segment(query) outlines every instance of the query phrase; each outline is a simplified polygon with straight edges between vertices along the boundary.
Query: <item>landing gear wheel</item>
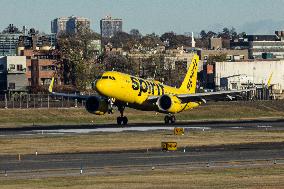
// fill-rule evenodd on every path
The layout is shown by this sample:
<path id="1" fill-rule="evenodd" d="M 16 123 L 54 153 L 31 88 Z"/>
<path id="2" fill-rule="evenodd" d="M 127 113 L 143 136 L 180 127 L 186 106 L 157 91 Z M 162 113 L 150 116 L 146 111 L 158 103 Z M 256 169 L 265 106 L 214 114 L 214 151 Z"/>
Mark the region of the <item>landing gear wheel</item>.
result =
<path id="1" fill-rule="evenodd" d="M 117 123 L 118 125 L 122 125 L 122 117 L 117 117 Z"/>
<path id="2" fill-rule="evenodd" d="M 117 117 L 117 124 L 120 125 L 127 125 L 128 121 L 128 118 L 125 116 L 121 117 Z"/>
<path id="3" fill-rule="evenodd" d="M 173 114 L 170 118 L 171 123 L 174 124 L 176 120 L 175 116 Z"/>
<path id="4" fill-rule="evenodd" d="M 127 125 L 128 121 L 128 119 L 125 115 L 123 118 L 122 116 L 122 121 L 123 125 Z"/>
<path id="5" fill-rule="evenodd" d="M 170 120 L 170 118 L 167 114 L 164 119 L 165 123 L 165 124 L 169 124 Z"/>
<path id="6" fill-rule="evenodd" d="M 174 124 L 176 120 L 176 119 L 174 115 L 166 115 L 164 119 L 166 125 L 167 124 Z"/>
<path id="7" fill-rule="evenodd" d="M 120 112 L 121 116 L 119 117 L 117 117 L 117 124 L 120 125 L 127 125 L 128 121 L 127 117 L 123 115 L 123 114 L 125 107 L 126 106 L 121 105 L 119 106 L 118 107 L 118 108 Z"/>

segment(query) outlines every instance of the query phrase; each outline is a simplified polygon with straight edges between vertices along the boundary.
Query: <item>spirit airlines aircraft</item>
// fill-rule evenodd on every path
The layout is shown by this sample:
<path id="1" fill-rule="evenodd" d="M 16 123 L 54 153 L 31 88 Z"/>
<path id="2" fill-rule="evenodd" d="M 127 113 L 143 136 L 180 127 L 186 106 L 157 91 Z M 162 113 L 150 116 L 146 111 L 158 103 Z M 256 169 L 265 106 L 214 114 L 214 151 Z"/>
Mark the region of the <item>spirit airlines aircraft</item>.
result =
<path id="1" fill-rule="evenodd" d="M 227 98 L 231 99 L 235 96 L 243 92 L 249 91 L 250 90 L 232 91 L 227 91 L 203 93 L 195 93 L 196 89 L 197 76 L 199 57 L 195 54 L 194 56 L 180 88 L 171 87 L 163 84 L 157 81 L 148 80 L 140 78 L 119 72 L 111 71 L 106 72 L 95 81 L 95 90 L 100 94 L 96 96 L 73 95 L 62 93 L 57 93 L 52 91 L 54 81 L 54 77 L 49 87 L 49 91 L 54 95 L 66 97 L 81 100 L 86 100 L 86 110 L 91 113 L 98 115 L 102 115 L 106 113 L 113 113 L 113 106 L 116 106 L 120 112 L 121 116 L 117 118 L 117 125 L 127 125 L 128 119 L 123 114 L 125 107 L 129 107 L 144 111 L 155 111 L 167 114 L 164 120 L 166 124 L 175 123 L 175 118 L 174 114 L 190 109 L 197 108 L 203 101 L 204 103 L 208 100 L 223 100 Z"/>

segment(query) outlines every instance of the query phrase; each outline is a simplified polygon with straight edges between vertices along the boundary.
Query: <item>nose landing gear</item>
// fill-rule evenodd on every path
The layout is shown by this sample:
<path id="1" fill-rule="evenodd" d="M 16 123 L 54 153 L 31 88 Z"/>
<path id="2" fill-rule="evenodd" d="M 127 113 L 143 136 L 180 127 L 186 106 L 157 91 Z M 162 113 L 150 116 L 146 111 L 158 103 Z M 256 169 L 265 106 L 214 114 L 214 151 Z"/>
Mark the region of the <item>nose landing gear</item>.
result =
<path id="1" fill-rule="evenodd" d="M 117 124 L 120 125 L 127 125 L 128 122 L 128 118 L 125 116 L 123 116 L 123 111 L 124 113 L 125 106 L 118 106 L 118 110 L 120 111 L 121 116 L 119 117 L 117 117 Z"/>
<path id="2" fill-rule="evenodd" d="M 166 125 L 167 124 L 174 124 L 176 120 L 175 116 L 170 114 L 171 115 L 166 115 L 164 119 Z"/>

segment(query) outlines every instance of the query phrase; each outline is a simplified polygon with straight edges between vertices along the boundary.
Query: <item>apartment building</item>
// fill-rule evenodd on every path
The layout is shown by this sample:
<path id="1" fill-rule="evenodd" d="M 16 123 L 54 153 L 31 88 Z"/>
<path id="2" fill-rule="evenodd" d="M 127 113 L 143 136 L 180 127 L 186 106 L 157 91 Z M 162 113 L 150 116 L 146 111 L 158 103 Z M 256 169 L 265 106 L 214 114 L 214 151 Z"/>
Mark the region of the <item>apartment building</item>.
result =
<path id="1" fill-rule="evenodd" d="M 18 92 L 27 91 L 28 81 L 27 82 L 26 71 L 26 57 L 24 56 L 3 56 L 1 57 L 0 58 L 0 91 L 3 92 Z"/>
<path id="2" fill-rule="evenodd" d="M 111 38 L 117 32 L 121 32 L 122 30 L 122 19 L 114 18 L 110 17 L 112 16 L 107 16 L 107 17 L 100 20 L 100 24 L 101 36 L 107 38 Z"/>

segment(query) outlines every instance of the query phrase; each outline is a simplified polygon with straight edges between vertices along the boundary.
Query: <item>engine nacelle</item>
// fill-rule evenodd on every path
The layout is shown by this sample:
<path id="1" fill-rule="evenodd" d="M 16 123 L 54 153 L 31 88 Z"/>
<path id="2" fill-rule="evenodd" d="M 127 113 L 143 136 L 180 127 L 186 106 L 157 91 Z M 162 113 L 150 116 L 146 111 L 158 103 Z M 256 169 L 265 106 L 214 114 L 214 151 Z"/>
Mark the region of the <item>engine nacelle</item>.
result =
<path id="1" fill-rule="evenodd" d="M 182 111 L 182 110 L 184 107 L 181 102 L 180 99 L 175 96 L 169 95 L 163 95 L 158 99 L 157 103 L 159 110 L 163 112 L 172 113 L 176 113 Z"/>
<path id="2" fill-rule="evenodd" d="M 98 97 L 92 96 L 87 99 L 85 107 L 88 112 L 94 114 L 98 115 L 102 115 L 106 113 L 108 110 L 108 102 L 105 100 Z"/>

